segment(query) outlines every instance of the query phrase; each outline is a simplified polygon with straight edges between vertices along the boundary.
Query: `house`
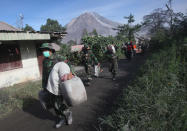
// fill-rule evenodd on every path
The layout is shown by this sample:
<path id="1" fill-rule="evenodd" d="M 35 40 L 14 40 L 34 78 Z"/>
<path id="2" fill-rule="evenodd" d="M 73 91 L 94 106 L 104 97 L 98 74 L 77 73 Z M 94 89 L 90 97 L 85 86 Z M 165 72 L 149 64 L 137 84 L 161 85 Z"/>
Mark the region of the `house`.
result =
<path id="1" fill-rule="evenodd" d="M 84 46 L 85 45 L 75 45 L 71 46 L 71 52 L 80 52 Z"/>
<path id="2" fill-rule="evenodd" d="M 43 56 L 39 49 L 42 43 L 47 42 L 51 42 L 52 38 L 54 40 L 59 34 L 55 35 L 50 33 L 34 32 L 25 32 L 3 22 L 0 22 L 0 88 L 5 87 L 24 82 L 31 80 L 35 80 L 40 79 L 41 75 L 42 67 Z"/>

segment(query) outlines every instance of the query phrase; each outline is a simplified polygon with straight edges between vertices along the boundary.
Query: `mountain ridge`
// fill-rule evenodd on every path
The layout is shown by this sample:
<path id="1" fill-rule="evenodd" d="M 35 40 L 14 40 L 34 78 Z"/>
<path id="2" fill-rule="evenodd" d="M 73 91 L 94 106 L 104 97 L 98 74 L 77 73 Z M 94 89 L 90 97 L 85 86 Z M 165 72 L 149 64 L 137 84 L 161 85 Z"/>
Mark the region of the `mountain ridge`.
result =
<path id="1" fill-rule="evenodd" d="M 117 33 L 117 31 L 113 29 L 122 24 L 112 21 L 102 16 L 97 13 L 93 12 L 86 12 L 73 19 L 65 26 L 67 30 L 66 30 L 68 34 L 66 35 L 62 41 L 63 43 L 67 43 L 72 40 L 79 44 L 81 43 L 81 39 L 83 35 L 83 31 L 86 29 L 88 33 L 92 32 L 95 28 L 99 35 L 106 36 L 110 36 L 108 35 L 115 36 Z"/>

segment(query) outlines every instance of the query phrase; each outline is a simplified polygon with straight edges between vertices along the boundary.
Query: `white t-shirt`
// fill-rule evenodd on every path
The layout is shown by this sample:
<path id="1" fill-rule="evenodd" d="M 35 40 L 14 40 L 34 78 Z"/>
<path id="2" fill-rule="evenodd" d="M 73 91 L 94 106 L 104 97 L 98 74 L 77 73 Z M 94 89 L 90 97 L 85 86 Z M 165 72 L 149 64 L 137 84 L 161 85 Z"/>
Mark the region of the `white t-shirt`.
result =
<path id="1" fill-rule="evenodd" d="M 70 67 L 64 62 L 59 62 L 55 64 L 52 70 L 49 75 L 47 86 L 48 87 L 46 87 L 48 91 L 55 95 L 60 95 L 59 89 L 60 81 L 60 80 L 62 77 L 63 76 L 66 74 L 69 74 L 70 72 Z"/>

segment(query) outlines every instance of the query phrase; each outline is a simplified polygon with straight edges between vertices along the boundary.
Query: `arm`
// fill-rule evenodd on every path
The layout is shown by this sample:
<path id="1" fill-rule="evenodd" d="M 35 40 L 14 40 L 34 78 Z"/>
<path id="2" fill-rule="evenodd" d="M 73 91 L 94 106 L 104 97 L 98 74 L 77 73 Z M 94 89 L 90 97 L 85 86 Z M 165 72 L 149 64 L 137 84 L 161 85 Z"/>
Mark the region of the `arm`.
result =
<path id="1" fill-rule="evenodd" d="M 94 64 L 98 65 L 97 64 L 99 63 L 98 60 L 92 52 L 92 56 L 91 54 L 93 61 L 94 59 Z"/>
<path id="2" fill-rule="evenodd" d="M 46 70 L 44 64 L 45 66 L 45 58 L 43 62 L 42 73 L 42 88 L 45 89 L 47 84 L 47 75 Z"/>
<path id="3" fill-rule="evenodd" d="M 69 65 L 71 73 L 74 75 L 76 75 L 75 72 L 74 68 L 73 67 L 69 61 L 66 63 Z"/>

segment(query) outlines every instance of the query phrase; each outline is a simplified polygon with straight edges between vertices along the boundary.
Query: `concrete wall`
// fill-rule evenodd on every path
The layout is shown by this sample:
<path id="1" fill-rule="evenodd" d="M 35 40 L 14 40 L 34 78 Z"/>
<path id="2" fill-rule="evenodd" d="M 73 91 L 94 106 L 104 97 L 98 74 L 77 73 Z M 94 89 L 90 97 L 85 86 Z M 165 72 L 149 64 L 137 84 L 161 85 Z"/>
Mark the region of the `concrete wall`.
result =
<path id="1" fill-rule="evenodd" d="M 40 76 L 37 57 L 36 53 L 35 44 L 35 43 L 31 41 L 19 41 L 20 48 L 21 54 L 22 63 L 23 67 L 18 69 L 11 70 L 2 72 L 0 72 L 0 88 L 14 85 L 15 84 L 25 82 L 29 80 L 35 80 L 40 78 Z"/>
<path id="2" fill-rule="evenodd" d="M 22 33 L 18 32 L 20 33 L 12 32 L 13 33 L 9 32 L 8 33 L 0 32 L 0 33 L 0 40 L 3 41 L 19 40 L 50 40 L 50 34 L 46 34 L 34 33 L 28 33 L 30 32 L 24 33 L 24 32 Z"/>

